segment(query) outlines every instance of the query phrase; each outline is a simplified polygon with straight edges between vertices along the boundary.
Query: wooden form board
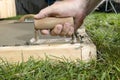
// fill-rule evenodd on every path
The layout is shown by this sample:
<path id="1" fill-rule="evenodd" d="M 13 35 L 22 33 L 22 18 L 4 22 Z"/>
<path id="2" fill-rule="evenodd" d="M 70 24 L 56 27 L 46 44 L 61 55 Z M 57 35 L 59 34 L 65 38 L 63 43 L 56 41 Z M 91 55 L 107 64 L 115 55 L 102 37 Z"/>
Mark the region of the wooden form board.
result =
<path id="1" fill-rule="evenodd" d="M 85 29 L 80 29 L 80 31 L 79 31 L 82 36 L 84 36 L 83 43 L 78 43 L 72 44 L 68 43 L 58 44 L 44 44 L 38 45 L 22 46 L 14 46 L 0 47 L 0 56 L 1 58 L 11 62 L 19 62 L 17 61 L 21 62 L 22 60 L 22 58 L 25 62 L 26 61 L 30 58 L 28 57 L 34 57 L 36 59 L 42 59 L 40 58 L 45 59 L 46 57 L 46 56 L 52 59 L 56 59 L 63 60 L 59 58 L 63 58 L 71 60 L 75 60 L 78 59 L 84 61 L 88 61 L 92 59 L 96 59 L 96 47 L 92 42 L 89 37 L 85 32 Z"/>
<path id="2" fill-rule="evenodd" d="M 2 18 L 6 18 L 16 16 L 16 11 L 15 0 L 0 0 L 0 20 Z"/>
<path id="3" fill-rule="evenodd" d="M 46 57 L 46 56 L 52 59 L 56 59 L 61 60 L 65 58 L 66 59 L 70 60 L 74 60 L 78 59 L 84 61 L 88 61 L 92 59 L 96 59 L 96 47 L 92 44 L 86 45 L 88 44 L 81 44 L 83 45 L 76 43 L 78 44 L 63 44 L 59 45 L 61 44 L 57 45 L 47 45 L 31 46 L 27 46 L 11 47 L 4 47 L 0 48 L 0 57 L 5 60 L 12 62 L 19 62 L 17 61 L 21 62 L 23 58 L 24 61 L 27 61 L 30 57 L 34 57 L 36 59 L 45 59 Z"/>

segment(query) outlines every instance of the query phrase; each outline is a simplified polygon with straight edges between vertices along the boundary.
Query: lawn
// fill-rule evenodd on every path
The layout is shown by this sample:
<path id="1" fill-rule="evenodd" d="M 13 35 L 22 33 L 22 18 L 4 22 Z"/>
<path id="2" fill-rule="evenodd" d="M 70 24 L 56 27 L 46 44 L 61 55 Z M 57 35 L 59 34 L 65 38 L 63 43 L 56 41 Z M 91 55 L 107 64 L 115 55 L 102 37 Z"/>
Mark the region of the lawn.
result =
<path id="1" fill-rule="evenodd" d="M 77 62 L 64 60 L 65 61 L 52 61 L 48 58 L 45 59 L 47 60 L 36 60 L 32 58 L 30 58 L 27 62 L 17 63 L 9 63 L 6 61 L 2 61 L 0 64 L 0 80 L 120 80 L 120 38 L 120 14 L 106 13 L 93 13 L 86 18 L 84 25 L 86 26 L 86 30 L 97 47 L 97 50 L 98 58 L 96 61 L 92 61 L 88 63 L 85 63 L 78 60 Z"/>

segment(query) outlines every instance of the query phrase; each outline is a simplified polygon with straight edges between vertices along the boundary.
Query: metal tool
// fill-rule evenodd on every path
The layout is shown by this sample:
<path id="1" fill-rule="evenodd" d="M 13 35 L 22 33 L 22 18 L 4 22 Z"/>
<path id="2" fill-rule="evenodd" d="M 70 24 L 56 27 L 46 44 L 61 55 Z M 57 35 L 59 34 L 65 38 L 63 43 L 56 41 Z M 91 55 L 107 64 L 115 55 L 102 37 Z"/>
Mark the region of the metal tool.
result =
<path id="1" fill-rule="evenodd" d="M 24 19 L 33 18 L 34 20 L 33 19 L 34 25 L 34 31 L 35 29 L 34 34 L 34 39 L 33 37 L 30 41 L 30 43 L 34 44 L 38 44 L 42 42 L 41 40 L 40 42 L 39 35 L 39 30 L 46 29 L 53 29 L 55 25 L 60 24 L 64 24 L 65 22 L 72 23 L 70 24 L 74 25 L 74 22 L 72 17 L 63 18 L 51 17 L 44 18 L 42 19 L 34 19 L 34 16 L 33 14 L 27 14 L 29 15 L 24 15 L 24 16 L 20 18 L 19 22 L 23 22 L 26 20 Z M 73 34 L 71 38 L 71 42 L 72 44 L 78 41 L 77 40 L 76 37 L 77 39 L 77 34 L 75 34 L 77 33 Z"/>

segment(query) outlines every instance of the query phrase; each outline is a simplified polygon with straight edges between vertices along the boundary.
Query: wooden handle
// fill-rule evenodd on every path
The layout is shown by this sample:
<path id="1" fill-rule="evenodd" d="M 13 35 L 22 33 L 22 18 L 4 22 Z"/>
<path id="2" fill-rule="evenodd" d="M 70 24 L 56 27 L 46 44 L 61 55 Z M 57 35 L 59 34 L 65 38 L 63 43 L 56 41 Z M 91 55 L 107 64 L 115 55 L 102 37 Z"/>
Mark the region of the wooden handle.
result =
<path id="1" fill-rule="evenodd" d="M 34 26 L 35 24 L 34 28 L 37 30 L 44 29 L 51 29 L 55 27 L 55 25 L 59 24 L 63 24 L 66 23 L 66 22 L 71 24 L 72 26 L 74 23 L 73 18 L 71 17 L 64 18 L 50 17 L 45 17 L 47 18 L 39 19 L 34 19 Z M 19 22 L 25 22 L 23 21 L 27 18 L 34 18 L 34 14 L 27 14 L 29 15 L 25 15 L 19 19 Z"/>
<path id="2" fill-rule="evenodd" d="M 55 27 L 55 25 L 59 24 L 63 24 L 67 22 L 68 23 L 72 24 L 73 26 L 73 18 L 72 17 L 64 18 L 48 17 L 45 18 L 37 20 L 34 20 L 35 29 L 39 29 L 37 30 L 42 29 L 51 29 Z"/>
<path id="3" fill-rule="evenodd" d="M 29 14 L 22 16 L 19 20 L 19 22 L 24 22 L 25 19 L 30 18 L 34 18 L 34 14 Z"/>

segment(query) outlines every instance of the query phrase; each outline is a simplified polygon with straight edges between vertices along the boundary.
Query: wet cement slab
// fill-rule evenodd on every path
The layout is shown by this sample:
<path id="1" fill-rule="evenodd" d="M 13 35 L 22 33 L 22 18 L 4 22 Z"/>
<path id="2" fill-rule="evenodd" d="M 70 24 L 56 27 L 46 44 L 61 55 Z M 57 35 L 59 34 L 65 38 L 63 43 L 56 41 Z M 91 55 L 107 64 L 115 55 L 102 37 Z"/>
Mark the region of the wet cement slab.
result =
<path id="1" fill-rule="evenodd" d="M 27 42 L 32 38 L 34 37 L 34 24 L 32 23 L 14 23 L 14 21 L 0 21 L 0 46 L 12 46 L 17 45 L 15 46 L 20 45 L 25 45 L 26 43 Z M 47 36 L 39 35 L 40 37 L 40 39 L 48 39 L 50 38 L 55 39 L 59 37 L 55 37 Z"/>

